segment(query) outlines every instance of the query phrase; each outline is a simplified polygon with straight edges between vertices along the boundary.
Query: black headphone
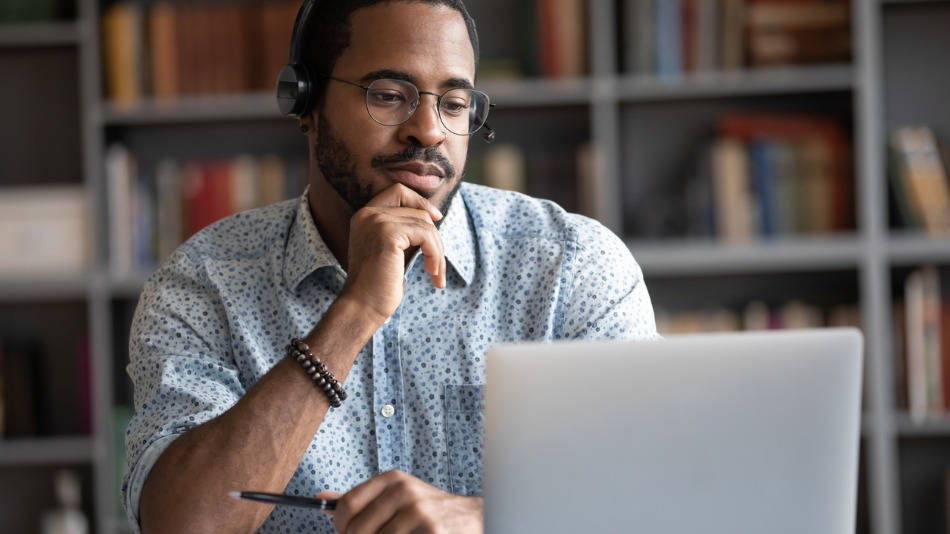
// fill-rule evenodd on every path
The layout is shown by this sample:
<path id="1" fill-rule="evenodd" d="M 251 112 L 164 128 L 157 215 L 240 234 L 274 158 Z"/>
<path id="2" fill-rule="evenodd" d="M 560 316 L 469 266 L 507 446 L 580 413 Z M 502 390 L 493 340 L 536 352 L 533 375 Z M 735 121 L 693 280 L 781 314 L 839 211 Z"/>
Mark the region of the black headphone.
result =
<path id="1" fill-rule="evenodd" d="M 305 0 L 298 12 L 294 24 L 290 46 L 290 54 L 289 63 L 282 68 L 278 76 L 277 85 L 277 95 L 278 107 L 283 115 L 294 118 L 300 118 L 310 113 L 314 104 L 313 78 L 311 73 L 303 60 L 303 43 L 312 14 L 320 0 Z M 482 137 L 487 143 L 493 142 L 495 137 L 495 131 L 485 122 Z"/>

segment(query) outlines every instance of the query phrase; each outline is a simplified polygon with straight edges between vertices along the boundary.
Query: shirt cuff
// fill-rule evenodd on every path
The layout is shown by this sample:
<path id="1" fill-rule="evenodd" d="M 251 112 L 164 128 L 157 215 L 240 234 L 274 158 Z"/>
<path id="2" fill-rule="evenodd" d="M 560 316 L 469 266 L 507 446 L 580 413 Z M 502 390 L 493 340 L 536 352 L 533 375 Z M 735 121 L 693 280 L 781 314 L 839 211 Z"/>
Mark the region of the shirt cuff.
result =
<path id="1" fill-rule="evenodd" d="M 126 512 L 133 532 L 139 534 L 141 530 L 139 519 L 139 504 L 142 488 L 153 466 L 164 451 L 180 434 L 171 434 L 158 439 L 148 446 L 139 458 L 136 464 L 130 471 L 125 499 Z"/>

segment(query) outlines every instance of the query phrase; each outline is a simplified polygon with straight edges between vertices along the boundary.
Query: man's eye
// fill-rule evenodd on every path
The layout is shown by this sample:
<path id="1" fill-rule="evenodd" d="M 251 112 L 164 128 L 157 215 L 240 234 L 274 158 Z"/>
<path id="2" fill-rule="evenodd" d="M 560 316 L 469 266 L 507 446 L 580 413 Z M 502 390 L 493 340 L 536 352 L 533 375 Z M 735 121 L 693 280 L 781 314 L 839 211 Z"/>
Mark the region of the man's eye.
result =
<path id="1" fill-rule="evenodd" d="M 381 104 L 390 105 L 403 103 L 406 99 L 402 94 L 396 91 L 374 91 L 370 93 L 371 102 Z"/>
<path id="2" fill-rule="evenodd" d="M 457 114 L 461 113 L 468 109 L 468 103 L 464 101 L 458 100 L 453 101 L 444 101 L 442 105 L 443 110 L 450 113 Z"/>

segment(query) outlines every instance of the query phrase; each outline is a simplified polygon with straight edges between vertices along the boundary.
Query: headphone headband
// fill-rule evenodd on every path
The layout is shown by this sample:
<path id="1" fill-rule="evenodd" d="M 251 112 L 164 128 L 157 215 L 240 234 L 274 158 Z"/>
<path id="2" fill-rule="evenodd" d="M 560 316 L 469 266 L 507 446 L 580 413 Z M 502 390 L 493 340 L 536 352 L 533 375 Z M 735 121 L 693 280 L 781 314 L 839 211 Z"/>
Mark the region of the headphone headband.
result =
<path id="1" fill-rule="evenodd" d="M 277 96 L 278 106 L 282 114 L 289 117 L 299 118 L 309 113 L 313 105 L 313 82 L 309 71 L 303 60 L 303 43 L 312 14 L 318 4 L 318 0 L 306 0 L 298 11 L 295 21 L 291 38 L 289 63 L 283 67 L 279 74 L 277 82 Z"/>
<path id="2" fill-rule="evenodd" d="M 313 11 L 317 5 L 317 0 L 306 0 L 298 11 L 295 21 L 291 41 L 289 63 L 290 65 L 303 63 L 302 42 Z"/>

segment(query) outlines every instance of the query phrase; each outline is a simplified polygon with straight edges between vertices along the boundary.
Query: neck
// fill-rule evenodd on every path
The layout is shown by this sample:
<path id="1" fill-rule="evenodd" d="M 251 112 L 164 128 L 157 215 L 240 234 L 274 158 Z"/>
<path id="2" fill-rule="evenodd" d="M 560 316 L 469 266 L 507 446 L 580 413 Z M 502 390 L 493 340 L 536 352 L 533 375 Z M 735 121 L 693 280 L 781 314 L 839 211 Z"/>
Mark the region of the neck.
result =
<path id="1" fill-rule="evenodd" d="M 350 220 L 354 212 L 350 207 L 322 177 L 317 177 L 310 181 L 311 185 L 308 197 L 310 211 L 320 235 L 343 269 L 347 271 Z"/>

